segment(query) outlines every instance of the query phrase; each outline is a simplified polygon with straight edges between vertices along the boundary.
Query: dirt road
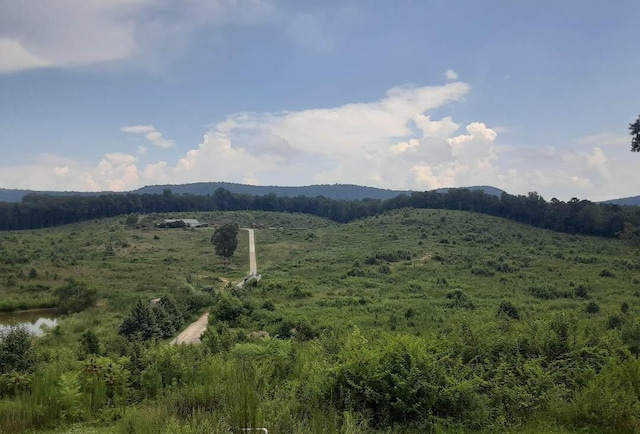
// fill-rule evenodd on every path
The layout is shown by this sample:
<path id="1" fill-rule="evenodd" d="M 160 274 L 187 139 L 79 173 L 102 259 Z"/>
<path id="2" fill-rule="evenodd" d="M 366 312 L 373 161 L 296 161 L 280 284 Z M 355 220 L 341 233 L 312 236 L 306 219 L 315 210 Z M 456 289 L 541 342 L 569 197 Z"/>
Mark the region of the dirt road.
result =
<path id="1" fill-rule="evenodd" d="M 250 266 L 249 275 L 257 275 L 256 253 L 255 246 L 254 229 L 246 229 L 249 233 L 249 254 Z"/>
<path id="2" fill-rule="evenodd" d="M 201 343 L 200 337 L 206 329 L 208 324 L 208 317 L 209 313 L 205 313 L 196 321 L 188 326 L 183 332 L 170 342 L 171 345 L 182 344 L 197 344 Z M 249 255 L 250 265 L 249 276 L 257 276 L 257 268 L 255 250 L 255 246 L 254 229 L 246 229 L 249 234 Z M 226 279 L 221 278 L 224 282 Z M 242 285 L 244 281 L 239 284 Z"/>
<path id="3" fill-rule="evenodd" d="M 198 320 L 189 325 L 186 329 L 170 342 L 171 345 L 182 344 L 197 344 L 201 343 L 200 337 L 206 329 L 208 324 L 208 319 L 209 313 L 207 312 L 201 316 Z"/>

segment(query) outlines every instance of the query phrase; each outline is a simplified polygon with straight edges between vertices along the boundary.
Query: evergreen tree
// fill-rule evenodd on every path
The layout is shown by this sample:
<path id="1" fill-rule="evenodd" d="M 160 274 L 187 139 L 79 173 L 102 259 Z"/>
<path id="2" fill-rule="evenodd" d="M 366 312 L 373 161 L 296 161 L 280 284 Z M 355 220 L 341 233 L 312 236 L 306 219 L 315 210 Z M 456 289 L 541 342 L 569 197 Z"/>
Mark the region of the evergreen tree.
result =
<path id="1" fill-rule="evenodd" d="M 30 372 L 34 369 L 36 361 L 34 353 L 31 344 L 31 336 L 25 328 L 20 326 L 13 326 L 6 330 L 0 333 L 0 374 L 12 372 L 26 373 Z"/>
<path id="2" fill-rule="evenodd" d="M 119 333 L 131 341 L 142 340 L 144 341 L 157 339 L 162 335 L 156 321 L 155 316 L 148 304 L 139 299 L 132 308 L 128 316 L 124 320 L 119 329 Z"/>
<path id="3" fill-rule="evenodd" d="M 184 322 L 182 311 L 178 305 L 174 297 L 170 295 L 166 295 L 162 297 L 160 302 L 164 308 L 165 311 L 172 322 L 175 331 L 180 330 Z"/>
<path id="4" fill-rule="evenodd" d="M 95 355 L 100 354 L 100 343 L 98 338 L 96 334 L 91 330 L 87 330 L 82 333 L 80 340 L 81 347 L 81 351 L 83 355 Z"/>
<path id="5" fill-rule="evenodd" d="M 174 324 L 172 320 L 166 311 L 161 303 L 153 305 L 152 310 L 154 317 L 155 321 L 160 331 L 160 336 L 163 338 L 167 338 L 172 336 L 176 331 Z"/>

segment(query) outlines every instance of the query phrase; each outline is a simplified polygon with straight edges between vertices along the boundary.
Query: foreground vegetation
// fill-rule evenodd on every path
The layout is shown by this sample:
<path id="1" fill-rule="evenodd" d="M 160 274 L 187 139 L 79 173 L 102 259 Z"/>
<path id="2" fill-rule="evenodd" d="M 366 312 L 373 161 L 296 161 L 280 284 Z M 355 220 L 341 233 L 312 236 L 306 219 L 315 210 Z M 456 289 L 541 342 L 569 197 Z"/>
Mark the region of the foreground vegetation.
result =
<path id="1" fill-rule="evenodd" d="M 640 259 L 635 248 L 621 241 L 555 233 L 491 217 L 459 211 L 402 209 L 341 225 L 309 215 L 259 212 L 195 213 L 179 216 L 220 223 L 256 224 L 257 266 L 263 277 L 258 284 L 240 289 L 226 283 L 243 277 L 248 268 L 247 234 L 243 230 L 232 263 L 226 266 L 215 257 L 210 240 L 213 230 L 151 229 L 160 215 L 115 218 L 28 232 L 0 232 L 0 252 L 4 260 L 0 290 L 5 309 L 77 302 L 54 330 L 25 349 L 27 365 L 13 366 L 6 343 L 0 346 L 0 433 L 25 431 L 155 433 L 228 432 L 229 427 L 266 426 L 272 433 L 447 432 L 502 431 L 523 432 L 637 432 L 640 428 L 640 275 Z M 200 347 L 170 346 L 160 327 L 142 335 L 135 327 L 152 298 L 175 300 L 183 324 L 210 307 L 210 325 Z"/>

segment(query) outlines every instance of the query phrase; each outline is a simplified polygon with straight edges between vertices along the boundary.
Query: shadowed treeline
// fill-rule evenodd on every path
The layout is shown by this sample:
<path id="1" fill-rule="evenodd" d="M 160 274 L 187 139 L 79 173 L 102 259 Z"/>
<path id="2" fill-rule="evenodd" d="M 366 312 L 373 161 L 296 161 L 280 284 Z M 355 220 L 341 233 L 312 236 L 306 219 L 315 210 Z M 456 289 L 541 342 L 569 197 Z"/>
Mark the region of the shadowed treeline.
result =
<path id="1" fill-rule="evenodd" d="M 337 200 L 321 196 L 313 197 L 302 196 L 284 197 L 268 194 L 262 196 L 232 193 L 225 189 L 219 188 L 211 195 L 174 194 L 167 188 L 162 194 L 104 194 L 93 196 L 52 196 L 40 194 L 29 194 L 19 203 L 0 202 L 0 230 L 19 230 L 49 227 L 88 220 L 135 213 L 143 214 L 169 212 L 220 211 L 252 210 L 261 211 L 274 211 L 311 214 L 343 223 L 397 209 L 409 207 L 418 208 L 460 210 L 482 213 L 505 218 L 530 225 L 567 233 L 614 237 L 624 232 L 635 233 L 635 226 L 640 225 L 640 208 L 596 203 L 574 198 L 567 202 L 560 201 L 554 198 L 548 202 L 535 192 L 517 196 L 504 193 L 500 197 L 466 189 L 453 189 L 446 193 L 432 192 L 416 192 L 389 199 Z"/>

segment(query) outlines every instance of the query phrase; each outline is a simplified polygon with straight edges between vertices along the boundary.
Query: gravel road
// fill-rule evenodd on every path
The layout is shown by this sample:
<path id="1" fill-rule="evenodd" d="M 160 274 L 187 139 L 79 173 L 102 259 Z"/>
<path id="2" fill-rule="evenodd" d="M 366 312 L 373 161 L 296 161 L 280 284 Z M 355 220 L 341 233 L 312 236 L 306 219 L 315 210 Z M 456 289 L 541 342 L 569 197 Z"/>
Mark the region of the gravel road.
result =
<path id="1" fill-rule="evenodd" d="M 169 343 L 173 345 L 180 344 L 197 344 L 201 343 L 200 337 L 206 329 L 208 324 L 208 320 L 209 312 L 203 314 L 199 319 L 191 324 L 181 333 L 174 339 Z"/>

